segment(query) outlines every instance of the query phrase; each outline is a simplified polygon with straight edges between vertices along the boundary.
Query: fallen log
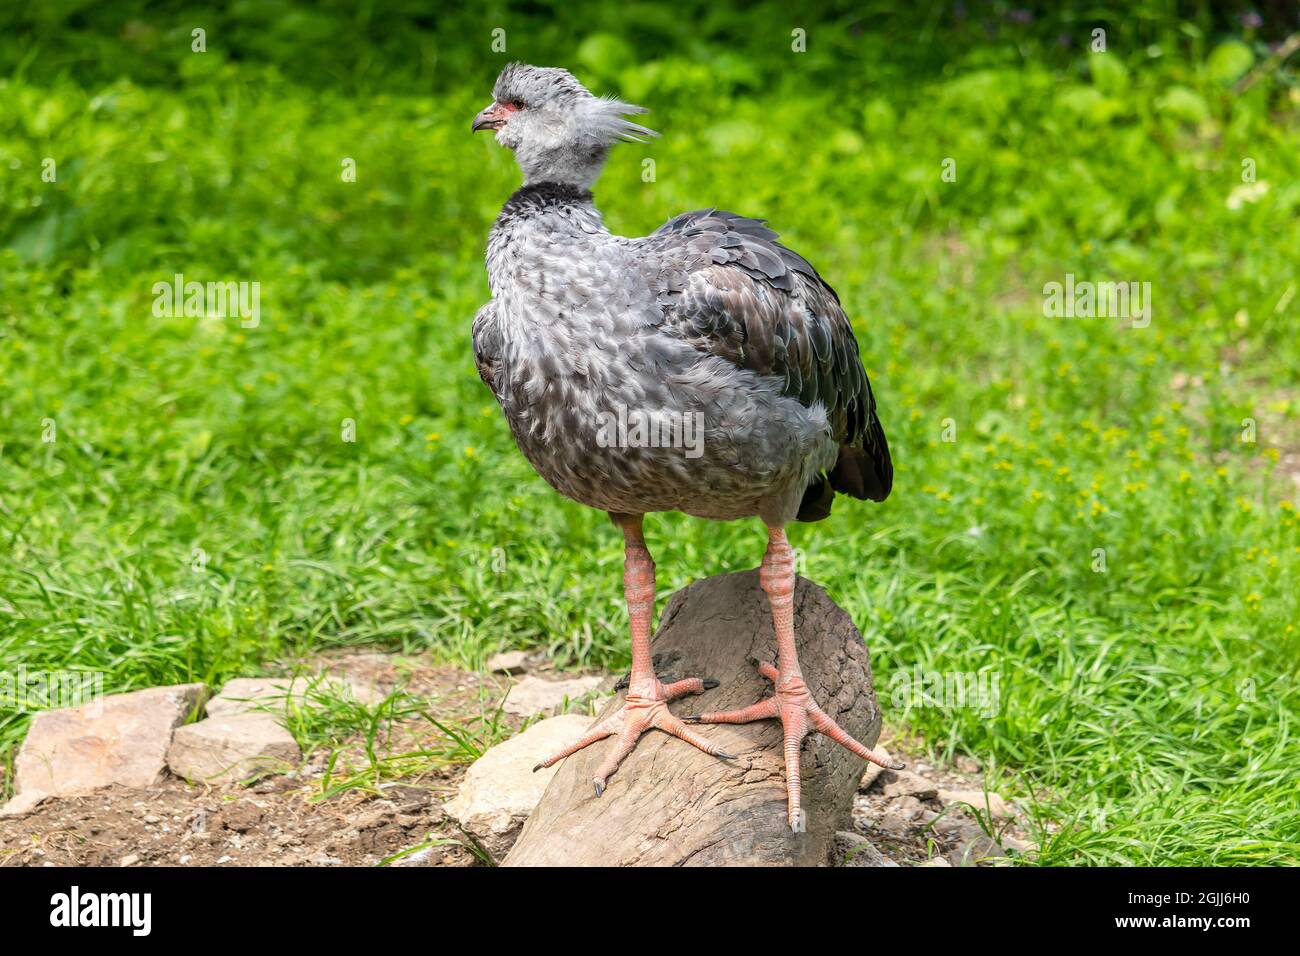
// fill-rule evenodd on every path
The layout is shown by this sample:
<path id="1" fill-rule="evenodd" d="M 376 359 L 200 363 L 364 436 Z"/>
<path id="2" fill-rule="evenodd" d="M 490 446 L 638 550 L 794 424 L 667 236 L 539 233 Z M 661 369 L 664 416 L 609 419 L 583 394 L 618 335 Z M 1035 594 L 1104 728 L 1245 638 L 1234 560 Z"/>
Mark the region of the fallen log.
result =
<path id="1" fill-rule="evenodd" d="M 695 729 L 738 758 L 730 761 L 711 757 L 659 730 L 647 733 L 609 781 L 603 797 L 596 797 L 590 779 L 612 741 L 601 741 L 565 759 L 504 862 L 504 866 L 821 865 L 829 862 L 835 830 L 845 828 L 865 762 L 819 733 L 806 737 L 802 758 L 806 833 L 792 833 L 788 827 L 780 721 L 767 720 L 744 725 L 697 725 Z M 690 676 L 717 678 L 721 686 L 670 704 L 679 717 L 746 706 L 771 693 L 771 686 L 758 672 L 753 660 L 775 661 L 775 638 L 768 603 L 755 570 L 702 579 L 673 595 L 652 642 L 656 671 L 664 682 Z M 795 625 L 803 676 L 815 699 L 843 728 L 870 748 L 876 744 L 882 720 L 873 689 L 868 651 L 851 618 L 816 585 L 800 577 L 795 590 Z M 608 703 L 601 715 L 621 705 L 622 694 Z"/>

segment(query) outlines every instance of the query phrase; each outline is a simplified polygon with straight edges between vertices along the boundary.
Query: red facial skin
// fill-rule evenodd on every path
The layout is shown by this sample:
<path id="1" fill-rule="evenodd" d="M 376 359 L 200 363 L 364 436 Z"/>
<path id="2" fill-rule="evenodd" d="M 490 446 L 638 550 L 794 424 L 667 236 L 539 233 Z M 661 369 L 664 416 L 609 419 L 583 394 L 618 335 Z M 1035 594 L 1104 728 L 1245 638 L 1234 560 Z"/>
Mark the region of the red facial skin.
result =
<path id="1" fill-rule="evenodd" d="M 507 103 L 495 102 L 478 114 L 472 122 L 471 131 L 490 130 L 497 130 L 505 123 L 509 116 L 522 108 L 522 104 L 511 102 Z"/>

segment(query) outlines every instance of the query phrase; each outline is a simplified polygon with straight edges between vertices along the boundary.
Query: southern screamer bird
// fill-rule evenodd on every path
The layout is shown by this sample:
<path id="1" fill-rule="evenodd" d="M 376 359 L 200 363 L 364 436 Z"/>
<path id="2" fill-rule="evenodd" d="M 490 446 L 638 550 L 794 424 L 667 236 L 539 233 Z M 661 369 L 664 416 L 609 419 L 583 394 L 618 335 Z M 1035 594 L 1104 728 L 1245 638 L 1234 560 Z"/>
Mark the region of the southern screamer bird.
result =
<path id="1" fill-rule="evenodd" d="M 712 755 L 730 758 L 668 710 L 668 701 L 717 685 L 696 677 L 663 684 L 653 670 L 650 646 L 656 570 L 643 535 L 644 514 L 674 510 L 715 521 L 760 517 L 769 532 L 759 580 L 771 604 L 778 663 L 759 665 L 776 693 L 740 711 L 701 714 L 693 723 L 739 723 L 778 717 L 783 724 L 789 824 L 801 831 L 799 752 L 806 733 L 820 731 L 866 760 L 885 763 L 838 726 L 813 700 L 800 673 L 793 622 L 794 556 L 784 526 L 828 517 L 835 493 L 881 502 L 893 483 L 890 455 L 851 326 L 836 294 L 804 258 L 782 245 L 762 221 L 714 209 L 683 213 L 645 238 L 618 237 L 606 228 L 590 193 L 613 144 L 657 135 L 624 117 L 645 109 L 591 93 L 568 71 L 514 63 L 504 68 L 493 87 L 494 102 L 473 118 L 472 131 L 493 130 L 498 143 L 514 152 L 524 184 L 506 201 L 488 236 L 486 263 L 492 298 L 474 317 L 473 343 L 478 374 L 494 393 L 520 451 L 559 493 L 607 513 L 625 536 L 625 590 L 631 625 L 632 661 L 624 707 L 539 766 L 547 766 L 606 737 L 615 738 L 592 780 L 597 796 L 644 731 L 657 727 Z M 682 441 L 644 440 L 666 434 Z"/>

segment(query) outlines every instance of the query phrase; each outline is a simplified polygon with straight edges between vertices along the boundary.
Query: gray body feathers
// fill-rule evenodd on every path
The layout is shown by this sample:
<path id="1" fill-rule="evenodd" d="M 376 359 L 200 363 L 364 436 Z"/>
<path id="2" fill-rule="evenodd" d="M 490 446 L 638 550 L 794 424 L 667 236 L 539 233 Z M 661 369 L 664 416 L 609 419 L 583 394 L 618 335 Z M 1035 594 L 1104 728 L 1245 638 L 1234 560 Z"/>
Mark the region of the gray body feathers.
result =
<path id="1" fill-rule="evenodd" d="M 487 264 L 493 299 L 479 311 L 472 326 L 476 366 L 501 407 L 520 450 L 556 491 L 592 507 L 627 514 L 676 510 L 708 519 L 732 519 L 756 515 L 771 524 L 826 517 L 834 490 L 882 501 L 892 484 L 892 465 L 850 325 L 834 293 L 802 257 L 778 244 L 776 234 L 758 221 L 708 209 L 676 217 L 646 238 L 625 238 L 609 234 L 585 189 L 546 181 L 525 186 L 507 201 L 489 236 Z M 631 420 L 649 423 L 648 435 L 624 434 L 610 425 Z"/>

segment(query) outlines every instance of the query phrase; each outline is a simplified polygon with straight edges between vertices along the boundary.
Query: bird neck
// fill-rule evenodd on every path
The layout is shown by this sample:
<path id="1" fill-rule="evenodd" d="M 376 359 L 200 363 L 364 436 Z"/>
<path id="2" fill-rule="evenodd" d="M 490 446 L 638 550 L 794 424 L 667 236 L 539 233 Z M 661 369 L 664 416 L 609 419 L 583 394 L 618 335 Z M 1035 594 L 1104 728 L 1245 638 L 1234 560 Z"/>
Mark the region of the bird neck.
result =
<path id="1" fill-rule="evenodd" d="M 512 195 L 503 206 L 494 228 L 499 230 L 503 227 L 544 216 L 567 207 L 585 207 L 599 222 L 599 214 L 595 209 L 594 198 L 589 189 L 567 182 L 542 180 L 525 184 Z"/>
<path id="2" fill-rule="evenodd" d="M 521 149 L 516 152 L 516 157 L 523 174 L 523 183 L 525 187 L 550 183 L 570 185 L 583 190 L 590 190 L 600 176 L 608 156 L 608 147 L 582 147 L 576 144 L 567 143 L 561 146 L 535 152 Z"/>

